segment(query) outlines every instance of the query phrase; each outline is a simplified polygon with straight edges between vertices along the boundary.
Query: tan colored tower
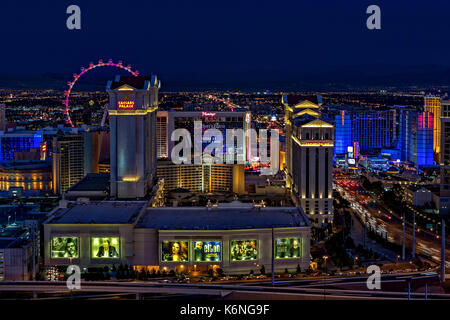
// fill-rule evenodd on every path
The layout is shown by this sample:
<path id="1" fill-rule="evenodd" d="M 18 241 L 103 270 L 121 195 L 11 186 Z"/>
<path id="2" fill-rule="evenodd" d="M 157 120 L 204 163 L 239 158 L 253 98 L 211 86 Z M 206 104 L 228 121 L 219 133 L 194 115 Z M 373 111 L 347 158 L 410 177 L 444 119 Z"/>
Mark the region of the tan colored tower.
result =
<path id="1" fill-rule="evenodd" d="M 292 96 L 286 95 L 282 97 L 282 102 L 285 107 L 286 147 L 286 185 L 291 191 L 292 198 L 297 206 L 301 207 L 315 226 L 323 226 L 333 222 L 333 189 L 332 182 L 334 135 L 334 125 L 320 119 L 321 96 Z"/>
<path id="2" fill-rule="evenodd" d="M 432 96 L 424 96 L 424 107 L 425 111 L 433 113 L 434 119 L 434 124 L 433 145 L 434 157 L 435 161 L 439 162 L 440 161 L 441 129 L 441 123 L 440 119 L 441 111 L 441 104 L 440 97 Z"/>

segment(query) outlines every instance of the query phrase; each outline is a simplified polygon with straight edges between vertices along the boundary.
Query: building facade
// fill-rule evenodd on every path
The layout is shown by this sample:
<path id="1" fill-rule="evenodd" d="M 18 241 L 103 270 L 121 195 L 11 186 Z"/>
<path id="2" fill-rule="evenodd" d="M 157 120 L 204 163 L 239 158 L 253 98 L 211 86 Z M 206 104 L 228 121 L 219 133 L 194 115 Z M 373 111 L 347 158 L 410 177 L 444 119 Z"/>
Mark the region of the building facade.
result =
<path id="1" fill-rule="evenodd" d="M 164 179 L 164 189 L 166 194 L 172 190 L 180 188 L 186 189 L 194 193 L 232 192 L 238 194 L 242 194 L 245 192 L 244 169 L 244 164 L 217 164 L 207 165 L 185 164 L 174 164 L 169 161 L 159 161 L 157 168 L 157 177 Z"/>
<path id="2" fill-rule="evenodd" d="M 12 161 L 0 163 L 0 191 L 6 191 L 10 189 L 10 187 L 22 187 L 24 191 L 52 191 L 52 170 L 51 163 L 44 161 L 28 161 L 25 160 L 21 161 Z"/>
<path id="3" fill-rule="evenodd" d="M 424 97 L 424 110 L 433 114 L 434 119 L 433 134 L 433 150 L 436 162 L 439 162 L 440 152 L 441 125 L 440 117 L 441 113 L 441 101 L 439 96 L 433 96 L 429 95 Z"/>
<path id="4" fill-rule="evenodd" d="M 441 102 L 441 137 L 440 160 L 441 185 L 440 192 L 440 197 L 450 197 L 450 100 L 444 100 L 444 98 Z"/>
<path id="5" fill-rule="evenodd" d="M 73 133 L 69 133 L 61 134 L 53 137 L 52 148 L 52 158 L 53 192 L 56 194 L 61 194 L 84 177 L 84 142 L 82 133 L 77 133 L 76 131 Z"/>
<path id="6" fill-rule="evenodd" d="M 309 269 L 310 259 L 310 222 L 301 209 L 293 207 L 275 208 L 259 208 L 239 203 L 232 203 L 227 206 L 209 207 L 159 208 L 147 207 L 147 203 L 134 201 L 120 202 L 120 201 L 83 204 L 69 203 L 66 208 L 62 207 L 56 208 L 51 218 L 44 223 L 44 238 L 45 266 L 66 266 L 70 264 L 76 264 L 83 268 L 98 266 L 126 264 L 149 269 L 183 271 L 194 274 L 207 274 L 209 269 L 221 269 L 228 274 L 248 273 L 263 265 L 269 271 L 272 265 L 272 245 L 274 250 L 275 271 L 294 270 L 299 266 L 303 270 Z"/>
<path id="7" fill-rule="evenodd" d="M 414 110 L 401 110 L 399 117 L 399 143 L 400 159 L 403 161 L 407 161 L 412 162 L 419 167 L 433 165 L 433 145 L 434 123 L 434 117 L 432 113 L 428 112 L 421 112 Z"/>
<path id="8" fill-rule="evenodd" d="M 354 147 L 356 142 L 360 152 L 364 153 L 392 146 L 397 142 L 397 135 L 396 120 L 397 114 L 395 110 L 368 110 L 352 109 L 350 110 L 341 110 L 334 116 L 334 124 L 336 128 L 335 155 L 340 156 L 344 155 L 347 151 L 347 147 Z"/>
<path id="9" fill-rule="evenodd" d="M 110 167 L 111 179 L 110 196 L 118 198 L 144 198 L 156 178 L 157 145 L 156 140 L 156 113 L 158 106 L 158 93 L 161 83 L 155 76 L 147 77 L 117 76 L 115 80 L 108 82 L 107 91 L 109 95 L 110 135 Z"/>
<path id="10" fill-rule="evenodd" d="M 287 149 L 286 156 L 287 169 L 286 173 L 287 185 L 291 190 L 295 202 L 300 206 L 315 225 L 322 226 L 333 222 L 333 196 L 332 177 L 333 163 L 334 129 L 333 125 L 320 119 L 319 103 L 321 99 L 312 97 L 284 96 L 283 100 L 286 110 L 285 116 Z"/>
<path id="11" fill-rule="evenodd" d="M 169 141 L 168 132 L 168 111 L 158 111 L 157 114 L 157 121 L 156 125 L 157 137 L 156 136 L 157 144 L 157 158 L 160 159 L 165 159 L 169 157 L 170 155 L 168 149 L 168 139 Z"/>
<path id="12" fill-rule="evenodd" d="M 224 154 L 238 154 L 242 156 L 242 161 L 247 161 L 247 139 L 244 134 L 251 126 L 251 114 L 246 111 L 171 111 L 169 112 L 160 112 L 158 115 L 159 119 L 157 123 L 158 140 L 159 151 L 161 158 L 171 158 L 171 154 L 174 146 L 178 141 L 171 141 L 171 134 L 177 129 L 185 129 L 190 133 L 192 142 L 194 145 L 194 121 L 202 122 L 202 134 L 209 129 L 214 129 L 219 130 L 222 134 L 223 140 Z M 235 145 L 227 145 L 226 136 L 227 129 L 234 130 L 243 130 L 242 144 L 243 150 L 237 150 L 238 143 L 233 141 Z M 203 139 L 201 151 L 210 143 Z M 181 155 L 186 158 L 189 155 Z M 193 160 L 193 152 L 191 156 Z"/>
<path id="13" fill-rule="evenodd" d="M 40 149 L 42 141 L 42 131 L 31 131 L 11 128 L 8 132 L 0 133 L 0 161 L 19 160 L 19 157 L 25 158 L 27 156 L 22 153 L 36 153 L 36 160 L 40 160 Z"/>
<path id="14" fill-rule="evenodd" d="M 109 131 L 104 127 L 92 127 L 87 129 L 83 134 L 84 144 L 84 174 L 93 173 L 99 173 L 104 172 L 104 166 L 105 164 L 109 165 L 110 150 L 109 145 L 110 140 Z"/>

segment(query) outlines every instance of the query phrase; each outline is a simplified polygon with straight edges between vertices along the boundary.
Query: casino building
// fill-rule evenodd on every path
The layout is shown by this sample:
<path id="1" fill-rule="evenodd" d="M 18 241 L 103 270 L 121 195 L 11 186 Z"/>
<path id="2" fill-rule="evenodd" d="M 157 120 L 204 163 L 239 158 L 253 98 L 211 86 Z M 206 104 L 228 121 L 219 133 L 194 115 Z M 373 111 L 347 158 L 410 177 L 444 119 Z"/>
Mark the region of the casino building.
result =
<path id="1" fill-rule="evenodd" d="M 110 195 L 119 199 L 134 198 L 144 198 L 156 177 L 156 114 L 158 99 L 158 93 L 161 83 L 154 74 L 152 77 L 117 76 L 114 81 L 109 81 L 107 85 L 107 91 L 109 95 L 110 135 L 110 172 L 111 176 Z"/>
<path id="2" fill-rule="evenodd" d="M 195 273 L 207 273 L 209 269 L 221 268 L 226 274 L 248 273 L 252 270 L 257 271 L 262 264 L 269 271 L 272 265 L 272 247 L 275 271 L 294 270 L 299 266 L 304 270 L 309 268 L 310 258 L 310 232 L 311 224 L 301 208 L 293 207 L 256 207 L 251 204 L 236 202 L 206 207 L 148 207 L 146 201 L 108 201 L 84 203 L 71 202 L 62 200 L 49 219 L 44 222 L 44 240 L 45 266 L 61 266 L 76 264 L 83 268 L 110 265 L 127 264 L 140 268 Z"/>
<path id="3" fill-rule="evenodd" d="M 165 159 L 171 157 L 172 150 L 177 142 L 171 141 L 171 133 L 177 129 L 187 129 L 193 138 L 194 136 L 194 122 L 198 121 L 202 123 L 202 131 L 209 129 L 216 129 L 222 132 L 224 139 L 224 153 L 227 147 L 226 140 L 226 129 L 241 129 L 245 131 L 251 127 L 251 113 L 247 111 L 210 111 L 206 112 L 202 111 L 157 111 L 156 133 L 157 153 L 159 159 Z M 246 153 L 247 139 L 244 138 L 243 144 L 244 148 L 244 157 L 246 157 Z M 202 151 L 208 143 L 204 141 L 202 147 Z"/>
<path id="4" fill-rule="evenodd" d="M 327 226 L 333 222 L 333 192 L 332 181 L 334 137 L 335 131 L 332 124 L 321 119 L 320 107 L 322 102 L 320 95 L 316 96 L 296 96 L 284 95 L 281 100 L 285 107 L 286 139 L 286 186 L 291 189 L 292 198 L 296 204 L 302 207 L 315 226 Z"/>
<path id="5" fill-rule="evenodd" d="M 43 224 L 44 232 L 44 258 L 46 266 L 64 266 L 75 264 L 83 268 L 126 264 L 141 268 L 186 271 L 192 274 L 206 273 L 211 269 L 221 268 L 227 274 L 256 272 L 263 264 L 268 271 L 274 264 L 275 271 L 294 270 L 299 266 L 303 270 L 309 268 L 310 256 L 310 234 L 311 224 L 301 208 L 295 207 L 263 207 L 238 202 L 200 207 L 153 207 L 157 192 L 156 165 L 157 135 L 156 124 L 157 96 L 160 84 L 156 76 L 148 77 L 118 77 L 108 85 L 111 131 L 110 151 L 111 159 L 111 176 L 103 174 L 89 175 L 71 188 Z M 194 119 L 204 117 L 203 122 L 206 127 L 225 129 L 250 125 L 249 113 L 204 114 L 180 113 L 169 121 L 168 130 L 185 127 L 190 129 Z M 223 181 L 222 188 L 237 183 L 242 188 L 244 184 L 242 176 L 231 167 L 211 167 L 209 170 L 219 169 L 223 171 L 218 177 L 230 177 L 229 181 Z M 177 178 L 185 179 L 189 184 L 189 173 L 176 173 L 182 167 L 172 166 L 165 169 L 165 178 L 178 187 Z M 202 184 L 219 185 L 217 180 L 201 177 Z M 110 200 L 103 191 L 108 183 L 110 187 Z M 210 174 L 201 170 L 203 176 Z M 234 173 L 241 178 L 235 180 Z M 189 167 L 197 172 L 199 168 Z"/>

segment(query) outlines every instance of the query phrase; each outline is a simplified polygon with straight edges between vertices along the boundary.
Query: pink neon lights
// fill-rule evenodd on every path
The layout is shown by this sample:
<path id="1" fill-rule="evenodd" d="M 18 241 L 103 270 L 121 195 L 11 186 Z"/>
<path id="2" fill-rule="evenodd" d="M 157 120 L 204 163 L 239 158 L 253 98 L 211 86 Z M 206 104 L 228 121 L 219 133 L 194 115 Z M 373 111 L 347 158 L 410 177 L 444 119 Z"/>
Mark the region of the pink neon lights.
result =
<path id="1" fill-rule="evenodd" d="M 216 115 L 216 113 L 214 112 L 202 112 L 202 117 L 215 117 Z"/>
<path id="2" fill-rule="evenodd" d="M 111 59 L 106 63 L 100 59 L 97 64 L 90 63 L 88 68 L 81 67 L 81 72 L 78 74 L 73 74 L 74 80 L 68 82 L 68 90 L 64 91 L 65 98 L 63 102 L 64 108 L 64 112 L 63 112 L 66 117 L 66 123 L 72 127 L 74 126 L 70 118 L 69 111 L 69 97 L 73 87 L 80 77 L 91 70 L 100 67 L 109 66 L 119 68 L 127 71 L 134 76 L 138 76 L 139 74 L 138 70 L 133 71 L 131 66 L 123 66 L 122 62 L 114 63 Z"/>

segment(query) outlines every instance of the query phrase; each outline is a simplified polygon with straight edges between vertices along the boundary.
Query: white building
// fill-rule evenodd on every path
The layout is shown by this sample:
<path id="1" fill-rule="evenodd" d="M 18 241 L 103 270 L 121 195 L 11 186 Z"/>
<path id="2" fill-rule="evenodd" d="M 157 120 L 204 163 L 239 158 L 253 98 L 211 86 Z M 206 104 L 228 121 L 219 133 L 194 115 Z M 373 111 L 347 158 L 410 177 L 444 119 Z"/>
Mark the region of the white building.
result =
<path id="1" fill-rule="evenodd" d="M 148 191 L 152 186 L 156 176 L 156 111 L 158 107 L 158 92 L 161 84 L 154 74 L 152 77 L 117 76 L 114 81 L 109 81 L 107 87 L 109 95 L 109 110 L 111 131 L 110 132 L 110 170 L 111 176 L 110 195 L 120 199 L 145 197 Z"/>
<path id="2" fill-rule="evenodd" d="M 320 115 L 319 108 L 321 101 L 320 97 L 283 96 L 283 103 L 286 109 L 285 115 L 287 147 L 286 157 L 287 169 L 286 167 L 287 187 L 291 188 L 294 201 L 300 206 L 315 225 L 320 226 L 333 222 L 333 194 L 332 179 L 333 161 L 334 129 L 333 125 L 319 119 Z"/>

